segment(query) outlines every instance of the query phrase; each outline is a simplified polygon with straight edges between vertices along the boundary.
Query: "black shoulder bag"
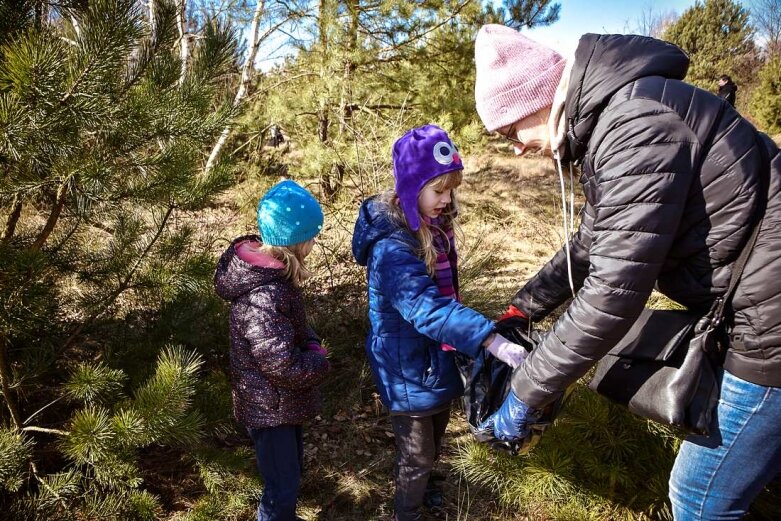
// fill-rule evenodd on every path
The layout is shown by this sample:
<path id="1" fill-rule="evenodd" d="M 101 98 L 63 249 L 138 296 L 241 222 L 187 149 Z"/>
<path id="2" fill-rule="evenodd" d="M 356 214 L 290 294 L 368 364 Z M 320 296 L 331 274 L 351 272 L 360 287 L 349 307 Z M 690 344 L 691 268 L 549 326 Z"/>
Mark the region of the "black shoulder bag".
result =
<path id="1" fill-rule="evenodd" d="M 718 368 L 722 365 L 727 344 L 724 329 L 725 311 L 729 306 L 758 235 L 766 207 L 769 178 L 769 161 L 763 141 L 758 140 L 762 163 L 759 200 L 753 221 L 753 230 L 734 266 L 726 293 L 714 302 L 709 312 L 705 314 L 688 311 L 645 309 L 628 333 L 599 363 L 589 387 L 611 400 L 628 408 L 633 413 L 698 434 L 708 435 L 712 416 L 719 398 Z"/>

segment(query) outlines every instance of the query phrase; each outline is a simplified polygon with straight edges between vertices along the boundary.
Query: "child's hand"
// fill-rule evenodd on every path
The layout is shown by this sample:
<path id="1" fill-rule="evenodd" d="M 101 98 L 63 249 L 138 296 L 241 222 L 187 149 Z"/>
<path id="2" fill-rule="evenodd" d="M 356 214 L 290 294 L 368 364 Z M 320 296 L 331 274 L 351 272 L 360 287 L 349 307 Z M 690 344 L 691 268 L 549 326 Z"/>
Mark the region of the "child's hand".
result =
<path id="1" fill-rule="evenodd" d="M 322 346 L 319 342 L 309 341 L 305 346 L 306 350 L 313 351 L 317 352 L 323 356 L 327 356 L 328 352 L 326 348 Z"/>
<path id="2" fill-rule="evenodd" d="M 514 369 L 523 363 L 528 353 L 525 348 L 511 342 L 499 334 L 495 334 L 488 338 L 486 347 L 489 352 L 498 359 L 512 367 Z"/>

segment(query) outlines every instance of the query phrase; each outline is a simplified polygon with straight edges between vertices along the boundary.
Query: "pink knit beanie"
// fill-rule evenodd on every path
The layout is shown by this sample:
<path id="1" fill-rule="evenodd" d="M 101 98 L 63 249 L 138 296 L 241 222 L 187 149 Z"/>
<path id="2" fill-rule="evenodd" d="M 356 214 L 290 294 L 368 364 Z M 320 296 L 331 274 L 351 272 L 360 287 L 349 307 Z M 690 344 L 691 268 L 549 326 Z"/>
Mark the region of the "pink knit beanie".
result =
<path id="1" fill-rule="evenodd" d="M 553 103 L 554 95 L 561 78 L 565 65 L 565 59 L 555 51 L 530 39 L 513 29 L 502 25 L 490 24 L 481 27 L 477 35 L 475 46 L 476 78 L 475 93 L 477 111 L 487 130 L 491 132 L 520 120 Z"/>

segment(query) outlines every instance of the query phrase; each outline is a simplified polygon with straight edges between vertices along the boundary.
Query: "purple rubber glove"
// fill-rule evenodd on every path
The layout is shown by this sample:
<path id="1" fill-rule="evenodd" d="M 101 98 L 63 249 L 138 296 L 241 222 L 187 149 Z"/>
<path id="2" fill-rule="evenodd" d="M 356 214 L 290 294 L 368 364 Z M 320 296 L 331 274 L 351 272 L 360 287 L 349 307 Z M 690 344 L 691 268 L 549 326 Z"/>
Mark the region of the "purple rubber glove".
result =
<path id="1" fill-rule="evenodd" d="M 478 428 L 492 434 L 495 438 L 505 441 L 519 441 L 529 435 L 529 424 L 535 423 L 541 416 L 541 411 L 530 407 L 522 401 L 510 390 L 509 394 L 497 412 L 492 415 L 481 424 Z"/>
<path id="2" fill-rule="evenodd" d="M 525 348 L 511 342 L 499 334 L 494 334 L 486 348 L 493 356 L 515 369 L 525 360 L 527 353 Z"/>

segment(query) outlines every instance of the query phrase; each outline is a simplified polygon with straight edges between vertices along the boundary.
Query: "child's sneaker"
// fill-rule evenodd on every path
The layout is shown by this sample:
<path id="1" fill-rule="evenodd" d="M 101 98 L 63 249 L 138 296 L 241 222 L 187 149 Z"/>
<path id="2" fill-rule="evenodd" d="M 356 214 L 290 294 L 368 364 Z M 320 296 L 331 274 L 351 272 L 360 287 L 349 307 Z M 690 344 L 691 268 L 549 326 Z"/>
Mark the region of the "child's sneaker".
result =
<path id="1" fill-rule="evenodd" d="M 444 500 L 441 488 L 439 483 L 445 480 L 445 477 L 441 475 L 432 473 L 429 478 L 424 496 L 423 503 L 428 512 L 435 516 L 441 516 L 444 512 Z"/>

